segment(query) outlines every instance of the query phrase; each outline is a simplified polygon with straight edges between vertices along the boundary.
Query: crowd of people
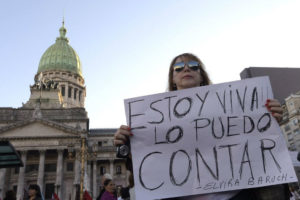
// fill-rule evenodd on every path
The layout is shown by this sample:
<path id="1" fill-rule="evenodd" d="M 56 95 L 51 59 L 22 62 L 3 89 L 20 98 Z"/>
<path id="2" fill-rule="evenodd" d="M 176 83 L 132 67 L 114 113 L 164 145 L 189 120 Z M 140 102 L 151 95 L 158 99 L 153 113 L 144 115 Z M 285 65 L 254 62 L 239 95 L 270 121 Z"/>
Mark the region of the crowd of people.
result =
<path id="1" fill-rule="evenodd" d="M 32 184 L 28 186 L 28 191 L 24 192 L 24 195 L 23 200 L 42 200 L 42 194 L 40 190 L 40 187 L 36 184 Z M 12 190 L 8 190 L 5 195 L 4 200 L 16 200 L 16 193 Z"/>

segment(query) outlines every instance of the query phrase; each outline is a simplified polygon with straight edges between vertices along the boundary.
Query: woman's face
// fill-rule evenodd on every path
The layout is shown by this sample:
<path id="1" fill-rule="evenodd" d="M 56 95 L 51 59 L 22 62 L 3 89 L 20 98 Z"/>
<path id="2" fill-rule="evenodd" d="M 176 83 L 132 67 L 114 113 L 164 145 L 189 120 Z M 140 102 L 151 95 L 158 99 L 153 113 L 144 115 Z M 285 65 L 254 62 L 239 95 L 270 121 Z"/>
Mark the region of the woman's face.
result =
<path id="1" fill-rule="evenodd" d="M 28 195 L 31 196 L 29 197 L 36 196 L 37 191 L 34 189 L 29 189 L 28 191 Z"/>
<path id="2" fill-rule="evenodd" d="M 202 78 L 200 73 L 200 69 L 195 70 L 195 71 L 191 69 L 186 65 L 185 65 L 184 69 L 179 72 L 175 71 L 173 71 L 173 82 L 176 86 L 178 90 L 183 89 L 185 89 L 200 86 L 201 81 L 202 83 Z M 177 63 L 184 62 L 185 64 L 190 61 L 191 61 L 191 59 L 187 57 L 180 57 L 176 59 L 175 64 Z"/>
<path id="3" fill-rule="evenodd" d="M 105 190 L 111 193 L 113 193 L 115 190 L 115 185 L 111 180 L 106 187 L 105 185 Z"/>

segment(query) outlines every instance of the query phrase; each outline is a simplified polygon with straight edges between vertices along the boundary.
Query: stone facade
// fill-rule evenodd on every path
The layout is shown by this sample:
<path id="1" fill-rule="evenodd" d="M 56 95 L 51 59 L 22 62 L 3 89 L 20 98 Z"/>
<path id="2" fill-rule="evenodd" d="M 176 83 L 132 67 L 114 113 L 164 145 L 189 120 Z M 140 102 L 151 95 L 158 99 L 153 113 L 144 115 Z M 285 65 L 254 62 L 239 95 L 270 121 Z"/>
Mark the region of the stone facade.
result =
<path id="1" fill-rule="evenodd" d="M 25 166 L 19 169 L 15 168 L 2 169 L 1 173 L 4 181 L 0 182 L 0 186 L 2 198 L 5 191 L 12 189 L 16 191 L 19 198 L 23 195 L 23 188 L 27 188 L 29 184 L 39 184 L 48 199 L 52 192 L 56 192 L 63 199 L 75 199 L 76 192 L 76 188 L 79 188 L 81 173 L 81 164 L 82 146 L 81 142 L 83 137 L 87 140 L 86 146 L 87 150 L 85 157 L 85 170 L 88 176 L 86 181 L 87 189 L 94 198 L 99 194 L 102 176 L 107 172 L 112 175 L 116 184 L 120 186 L 126 186 L 127 174 L 124 160 L 115 158 L 115 148 L 112 143 L 113 139 L 113 134 L 117 129 L 88 129 L 88 119 L 87 114 L 84 108 L 56 109 L 40 109 L 41 114 L 39 118 L 34 115 L 35 109 L 22 109 L 4 108 L 0 110 L 0 140 L 9 140 L 20 154 Z"/>
<path id="2" fill-rule="evenodd" d="M 280 127 L 283 133 L 289 150 L 293 152 L 300 152 L 300 90 L 298 93 L 292 94 L 286 98 L 284 103 L 282 106 L 284 110 L 283 114 L 283 118 L 281 122 L 280 123 Z M 295 167 L 295 170 L 298 178 L 298 182 L 299 184 L 300 176 L 300 167 L 298 163 L 297 163 Z M 299 161 L 294 161 L 297 162 Z"/>
<path id="3" fill-rule="evenodd" d="M 284 111 L 283 115 L 283 119 L 280 125 L 282 132 L 283 132 L 286 139 L 289 150 L 294 151 L 300 151 L 300 90 L 298 93 L 292 94 L 285 99 L 285 102 L 283 106 Z"/>

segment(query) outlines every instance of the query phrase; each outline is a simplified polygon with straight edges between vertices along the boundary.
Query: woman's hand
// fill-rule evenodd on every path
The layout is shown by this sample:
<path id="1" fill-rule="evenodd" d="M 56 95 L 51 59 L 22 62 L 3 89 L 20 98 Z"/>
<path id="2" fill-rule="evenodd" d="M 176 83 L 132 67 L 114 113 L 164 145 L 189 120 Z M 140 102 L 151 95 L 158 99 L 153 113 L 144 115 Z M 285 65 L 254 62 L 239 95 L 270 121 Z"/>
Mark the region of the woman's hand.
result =
<path id="1" fill-rule="evenodd" d="M 133 135 L 130 130 L 131 130 L 130 127 L 129 127 L 125 125 L 121 125 L 119 129 L 118 129 L 114 135 L 114 145 L 117 146 L 124 144 L 128 141 L 128 137 Z"/>
<path id="2" fill-rule="evenodd" d="M 265 105 L 269 112 L 271 112 L 272 116 L 276 119 L 278 123 L 280 122 L 282 118 L 283 110 L 278 100 L 276 99 L 267 99 L 267 100 Z"/>

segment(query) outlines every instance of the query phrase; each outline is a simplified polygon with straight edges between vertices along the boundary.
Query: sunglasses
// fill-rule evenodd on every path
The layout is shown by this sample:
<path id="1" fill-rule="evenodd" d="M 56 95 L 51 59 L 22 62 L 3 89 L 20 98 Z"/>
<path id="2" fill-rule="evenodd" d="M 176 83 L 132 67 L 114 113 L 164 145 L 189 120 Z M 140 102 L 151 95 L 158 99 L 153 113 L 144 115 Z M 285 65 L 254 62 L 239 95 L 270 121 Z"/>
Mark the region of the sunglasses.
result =
<path id="1" fill-rule="evenodd" d="M 186 64 L 187 66 L 187 67 L 193 71 L 198 71 L 196 70 L 200 69 L 200 63 L 196 61 L 190 61 L 186 63 L 184 62 L 179 62 L 174 64 L 173 66 L 173 70 L 177 72 L 181 72 L 184 68 Z"/>

